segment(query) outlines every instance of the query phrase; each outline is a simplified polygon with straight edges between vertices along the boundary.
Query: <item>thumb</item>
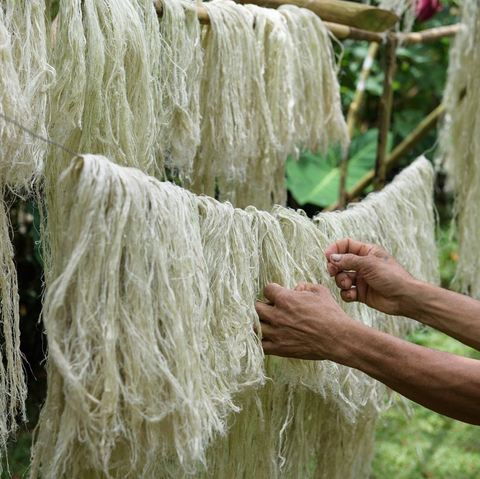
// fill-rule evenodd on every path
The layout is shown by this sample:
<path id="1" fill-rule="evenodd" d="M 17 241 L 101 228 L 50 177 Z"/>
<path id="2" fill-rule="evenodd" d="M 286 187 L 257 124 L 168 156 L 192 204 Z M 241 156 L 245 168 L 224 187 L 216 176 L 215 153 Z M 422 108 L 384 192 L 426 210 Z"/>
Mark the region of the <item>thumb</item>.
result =
<path id="1" fill-rule="evenodd" d="M 350 270 L 359 271 L 364 263 L 365 257 L 352 254 L 331 254 L 330 259 L 331 264 L 337 269 L 337 273 L 346 270 Z"/>

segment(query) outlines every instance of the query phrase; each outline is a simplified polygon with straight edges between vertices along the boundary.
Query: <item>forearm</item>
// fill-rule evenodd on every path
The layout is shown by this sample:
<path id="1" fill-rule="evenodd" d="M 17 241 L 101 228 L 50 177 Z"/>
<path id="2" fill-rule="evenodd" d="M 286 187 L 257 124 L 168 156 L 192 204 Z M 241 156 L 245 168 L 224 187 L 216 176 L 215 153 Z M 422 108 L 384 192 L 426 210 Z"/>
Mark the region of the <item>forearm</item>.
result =
<path id="1" fill-rule="evenodd" d="M 465 422 L 480 425 L 480 361 L 454 355 L 419 346 L 375 330 L 360 323 L 355 323 L 341 338 L 337 356 L 331 359 L 344 365 L 358 369 L 387 385 L 387 386 L 412 400 L 434 411 Z"/>
<path id="2" fill-rule="evenodd" d="M 439 287 L 418 281 L 414 281 L 408 288 L 408 292 L 403 302 L 403 308 L 402 315 L 412 318 L 445 333 L 480 351 L 480 302 L 464 295 L 443 289 Z"/>

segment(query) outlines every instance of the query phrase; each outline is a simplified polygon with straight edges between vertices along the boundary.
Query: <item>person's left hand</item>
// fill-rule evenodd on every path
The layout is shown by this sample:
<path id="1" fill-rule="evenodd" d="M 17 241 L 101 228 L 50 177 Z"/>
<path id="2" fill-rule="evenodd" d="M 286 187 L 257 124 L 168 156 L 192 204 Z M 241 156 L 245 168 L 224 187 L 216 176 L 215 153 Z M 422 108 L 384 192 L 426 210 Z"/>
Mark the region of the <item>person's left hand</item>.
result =
<path id="1" fill-rule="evenodd" d="M 301 283 L 293 291 L 272 282 L 265 287 L 264 296 L 271 303 L 256 302 L 255 307 L 261 322 L 262 330 L 262 344 L 265 354 L 302 359 L 319 360 L 338 360 L 345 351 L 341 341 L 346 331 L 356 322 L 347 315 L 336 302 L 326 287 L 309 283 Z"/>

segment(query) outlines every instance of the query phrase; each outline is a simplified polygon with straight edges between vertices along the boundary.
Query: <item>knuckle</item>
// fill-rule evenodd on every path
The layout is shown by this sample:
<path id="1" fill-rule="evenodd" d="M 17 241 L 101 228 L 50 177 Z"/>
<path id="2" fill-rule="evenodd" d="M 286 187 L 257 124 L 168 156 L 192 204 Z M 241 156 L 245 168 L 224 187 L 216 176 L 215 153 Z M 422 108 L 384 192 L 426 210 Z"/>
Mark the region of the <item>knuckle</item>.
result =
<path id="1" fill-rule="evenodd" d="M 288 304 L 290 299 L 290 295 L 288 291 L 281 291 L 276 295 L 275 302 L 280 306 L 284 306 Z"/>
<path id="2" fill-rule="evenodd" d="M 317 285 L 316 288 L 318 293 L 323 294 L 325 294 L 329 292 L 328 288 L 326 286 L 322 285 Z"/>

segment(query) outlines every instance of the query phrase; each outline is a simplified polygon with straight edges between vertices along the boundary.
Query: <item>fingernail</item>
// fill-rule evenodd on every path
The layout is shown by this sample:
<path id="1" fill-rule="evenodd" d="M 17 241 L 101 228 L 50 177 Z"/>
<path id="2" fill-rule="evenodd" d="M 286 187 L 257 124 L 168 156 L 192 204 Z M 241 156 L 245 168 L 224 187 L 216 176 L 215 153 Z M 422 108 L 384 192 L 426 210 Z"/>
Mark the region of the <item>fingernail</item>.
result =
<path id="1" fill-rule="evenodd" d="M 344 289 L 345 285 L 345 280 L 342 280 L 341 283 L 341 285 Z"/>
<path id="2" fill-rule="evenodd" d="M 349 290 L 346 295 L 347 297 L 347 298 L 351 299 L 351 293 Z"/>
<path id="3" fill-rule="evenodd" d="M 339 254 L 332 254 L 330 257 L 331 261 L 335 262 L 339 262 L 341 259 L 341 255 Z"/>

